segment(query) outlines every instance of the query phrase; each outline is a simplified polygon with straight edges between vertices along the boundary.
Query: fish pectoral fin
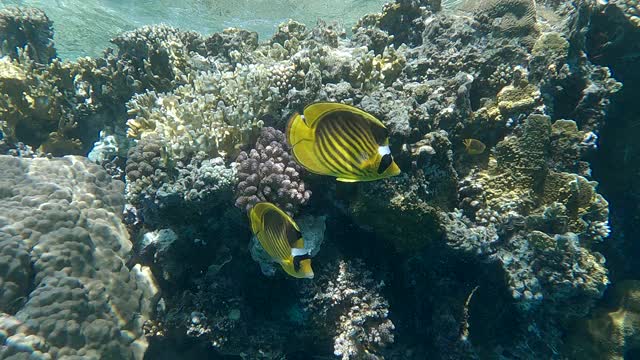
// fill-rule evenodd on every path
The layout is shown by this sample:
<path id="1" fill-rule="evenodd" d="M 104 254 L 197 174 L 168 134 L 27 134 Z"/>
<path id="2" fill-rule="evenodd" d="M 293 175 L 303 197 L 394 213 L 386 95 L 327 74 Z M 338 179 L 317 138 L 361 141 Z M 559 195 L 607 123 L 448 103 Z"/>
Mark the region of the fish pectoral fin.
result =
<path id="1" fill-rule="evenodd" d="M 342 182 L 348 183 L 352 183 L 360 181 L 360 180 L 355 179 L 351 179 L 338 177 L 336 180 Z"/>

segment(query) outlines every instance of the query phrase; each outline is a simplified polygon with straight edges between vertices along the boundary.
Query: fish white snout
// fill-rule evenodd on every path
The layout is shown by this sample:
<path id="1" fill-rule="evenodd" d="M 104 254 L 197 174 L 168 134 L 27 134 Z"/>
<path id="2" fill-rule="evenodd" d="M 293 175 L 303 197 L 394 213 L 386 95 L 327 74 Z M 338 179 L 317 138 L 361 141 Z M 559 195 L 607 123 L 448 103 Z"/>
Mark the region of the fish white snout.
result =
<path id="1" fill-rule="evenodd" d="M 378 149 L 378 153 L 382 156 L 386 155 L 391 153 L 389 146 L 379 146 Z"/>

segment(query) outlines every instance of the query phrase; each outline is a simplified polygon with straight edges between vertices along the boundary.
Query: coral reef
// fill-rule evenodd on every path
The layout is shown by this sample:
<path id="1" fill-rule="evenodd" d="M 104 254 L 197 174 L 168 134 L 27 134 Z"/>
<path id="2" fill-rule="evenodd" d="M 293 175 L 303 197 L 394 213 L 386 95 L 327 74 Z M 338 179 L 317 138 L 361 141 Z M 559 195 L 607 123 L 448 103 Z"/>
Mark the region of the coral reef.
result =
<path id="1" fill-rule="evenodd" d="M 162 221 L 176 209 L 180 209 L 184 219 L 189 218 L 190 214 L 201 214 L 221 206 L 226 206 L 225 202 L 231 201 L 232 190 L 236 183 L 236 169 L 234 165 L 226 165 L 222 158 L 209 158 L 202 152 L 194 155 L 189 162 L 169 163 L 166 153 L 166 145 L 157 138 L 149 137 L 142 140 L 134 147 L 129 150 L 125 170 L 127 182 L 126 196 L 130 204 L 136 207 L 139 214 L 149 226 L 161 225 Z M 179 212 L 172 217 L 180 217 Z"/>
<path id="2" fill-rule="evenodd" d="M 1 281 L 3 285 L 0 294 L 0 327 L 3 333 L 0 357 L 5 358 L 41 357 L 46 358 L 80 357 L 94 359 L 109 357 L 127 359 L 142 359 L 147 345 L 142 332 L 142 324 L 153 312 L 158 291 L 148 268 L 137 265 L 130 269 L 125 264 L 132 246 L 127 232 L 119 217 L 124 203 L 122 182 L 114 181 L 99 167 L 79 157 L 67 157 L 60 159 L 21 159 L 0 155 L 0 166 L 3 170 L 0 176 L 0 206 L 5 210 L 0 217 Z"/>
<path id="3" fill-rule="evenodd" d="M 56 51 L 53 44 L 53 30 L 52 23 L 42 10 L 31 8 L 8 7 L 0 10 L 0 57 L 8 56 L 13 59 L 19 58 L 19 52 L 25 52 L 27 57 L 38 63 L 46 64 L 53 60 L 56 56 Z"/>
<path id="4" fill-rule="evenodd" d="M 334 343 L 334 354 L 343 360 L 367 358 L 372 359 L 382 359 L 380 352 L 385 346 L 394 343 L 394 323 L 388 318 L 389 312 L 389 304 L 379 292 L 384 283 L 376 283 L 362 261 L 358 260 L 346 261 L 340 260 L 324 267 L 317 280 L 302 289 L 303 301 L 305 312 L 311 314 L 311 319 L 316 325 L 318 329 L 333 335 Z"/>
<path id="5" fill-rule="evenodd" d="M 585 327 L 607 324 L 608 333 L 592 331 L 576 341 L 571 340 L 572 325 L 588 314 L 616 276 L 599 252 L 632 237 L 621 233 L 610 242 L 609 206 L 588 161 L 599 155 L 617 125 L 609 111 L 620 96 L 632 105 L 634 72 L 626 70 L 637 56 L 637 6 L 628 1 L 488 0 L 477 2 L 469 14 L 442 10 L 440 0 L 401 0 L 385 5 L 381 13 L 363 16 L 349 37 L 341 27 L 320 22 L 313 28 L 291 20 L 280 25 L 272 38 L 259 43 L 256 33 L 233 28 L 208 36 L 164 26 L 146 26 L 119 36 L 101 58 L 62 62 L 54 57 L 50 22 L 40 12 L 2 10 L 0 27 L 15 27 L 2 42 L 0 65 L 0 152 L 25 157 L 88 153 L 115 177 L 125 174 L 127 207 L 125 219 L 134 241 L 132 262 L 148 265 L 164 291 L 157 317 L 145 326 L 157 353 L 172 342 L 202 345 L 220 354 L 250 358 L 310 358 L 332 352 L 342 359 L 422 359 L 426 353 L 436 358 L 558 358 L 580 353 L 615 358 L 636 350 L 634 331 L 618 326 L 623 319 L 636 327 L 633 290 L 613 311 L 595 311 Z M 3 279 L 0 301 L 5 313 L 0 321 L 12 338 L 32 341 L 37 351 L 63 356 L 69 347 L 59 347 L 57 324 L 17 325 L 31 301 L 22 300 L 33 292 L 33 305 L 51 289 L 70 288 L 69 301 L 83 300 L 75 284 L 89 278 L 103 281 L 117 272 L 117 282 L 100 285 L 124 302 L 141 293 L 134 280 L 143 267 L 121 267 L 131 247 L 107 191 L 118 192 L 106 173 L 77 179 L 79 167 L 96 168 L 76 159 L 4 160 L 11 168 L 65 163 L 55 171 L 90 187 L 96 198 L 42 184 L 34 193 L 47 194 L 55 206 L 41 205 L 24 192 L 22 199 L 30 216 L 65 208 L 63 216 L 50 221 L 38 218 L 11 234 L 0 254 L 25 272 L 0 267 Z M 389 128 L 391 152 L 402 169 L 401 176 L 370 183 L 342 184 L 303 172 L 289 153 L 282 131 L 289 116 L 315 101 L 335 101 L 357 106 L 378 117 Z M 250 238 L 244 213 L 259 201 L 271 201 L 298 219 L 304 236 L 318 240 L 313 252 L 317 279 L 300 283 L 275 275 Z M 115 357 L 140 357 L 144 348 L 139 318 L 123 324 L 104 314 L 107 331 L 127 330 L 131 341 L 119 343 L 122 333 L 93 350 L 68 354 L 90 357 L 110 350 Z M 91 216 L 76 216 L 87 203 L 97 206 L 123 248 L 106 246 L 102 232 L 92 230 Z M 636 176 L 634 128 L 630 126 L 622 163 Z M 465 150 L 463 140 L 472 138 L 487 145 L 478 155 Z M 13 214 L 1 215 L 1 232 L 22 223 Z M 0 187 L 0 202 L 17 196 L 13 185 Z M 138 298 L 121 313 L 126 316 L 148 305 Z M 638 222 L 636 201 L 627 217 Z M 87 334 L 98 340 L 102 333 L 87 326 Z M 86 296 L 104 300 L 91 287 Z M 33 246 L 20 239 L 32 238 L 43 243 Z M 55 247 L 64 238 L 76 245 Z M 90 257 L 91 251 L 103 251 L 108 255 Z M 634 110 L 625 110 L 631 124 Z M 58 265 L 64 272 L 46 272 Z"/>
<path id="6" fill-rule="evenodd" d="M 601 296 L 608 281 L 601 256 L 588 250 L 592 243 L 601 241 L 608 236 L 608 202 L 594 190 L 595 184 L 578 175 L 554 171 L 549 165 L 552 127 L 548 117 L 540 115 L 530 115 L 522 126 L 521 136 L 509 136 L 495 146 L 495 158 L 490 158 L 487 170 L 472 173 L 460 183 L 461 206 L 477 225 L 492 226 L 512 232 L 506 244 L 498 247 L 496 255 L 501 261 L 510 280 L 514 297 L 526 299 L 528 309 L 530 301 L 537 302 L 548 296 L 554 297 L 553 303 L 558 306 L 568 299 L 579 298 L 586 301 L 585 308 L 579 309 L 574 299 L 570 303 L 571 313 L 585 314 L 593 300 Z M 563 138 L 557 135 L 555 145 L 564 145 L 571 150 L 582 138 L 569 137 Z M 557 148 L 553 151 L 559 157 L 563 156 L 575 158 L 570 152 Z M 561 290 L 562 283 L 571 284 L 570 291 L 578 291 L 571 295 Z M 530 231 L 526 236 L 520 235 L 519 230 Z M 548 287 L 545 296 L 540 288 Z M 557 265 L 567 266 L 564 270 Z"/>
<path id="7" fill-rule="evenodd" d="M 238 180 L 236 194 L 236 206 L 248 212 L 255 204 L 261 201 L 271 202 L 290 214 L 295 214 L 302 205 L 306 204 L 311 195 L 311 191 L 307 190 L 304 182 L 301 177 L 302 168 L 295 161 L 290 153 L 284 134 L 280 131 L 270 127 L 262 128 L 261 134 L 254 147 L 249 153 L 241 152 L 236 160 L 238 167 Z"/>

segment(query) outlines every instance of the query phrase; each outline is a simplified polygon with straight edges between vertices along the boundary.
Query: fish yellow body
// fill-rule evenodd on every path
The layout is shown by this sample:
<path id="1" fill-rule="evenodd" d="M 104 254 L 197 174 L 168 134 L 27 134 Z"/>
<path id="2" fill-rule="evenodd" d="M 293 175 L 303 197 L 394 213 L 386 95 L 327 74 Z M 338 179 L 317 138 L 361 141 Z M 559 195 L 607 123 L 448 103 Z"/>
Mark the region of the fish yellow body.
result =
<path id="1" fill-rule="evenodd" d="M 481 140 L 467 138 L 469 139 L 463 139 L 463 143 L 466 149 L 467 153 L 471 154 L 472 155 L 477 155 L 483 153 L 486 148 L 485 144 L 480 141 Z"/>
<path id="2" fill-rule="evenodd" d="M 252 231 L 259 241 L 262 246 L 272 259 L 280 264 L 285 272 L 294 277 L 299 278 L 313 278 L 314 274 L 311 265 L 311 259 L 309 251 L 304 248 L 304 241 L 297 225 L 292 218 L 272 203 L 264 202 L 260 202 L 253 207 L 249 213 Z"/>
<path id="3" fill-rule="evenodd" d="M 309 171 L 317 174 L 334 176 L 339 181 L 348 182 L 371 181 L 398 175 L 401 171 L 394 161 L 390 151 L 389 144 L 388 130 L 380 121 L 370 114 L 355 107 L 338 103 L 322 102 L 309 105 L 304 110 L 303 115 L 297 113 L 292 116 L 287 127 L 287 139 L 296 160 Z"/>

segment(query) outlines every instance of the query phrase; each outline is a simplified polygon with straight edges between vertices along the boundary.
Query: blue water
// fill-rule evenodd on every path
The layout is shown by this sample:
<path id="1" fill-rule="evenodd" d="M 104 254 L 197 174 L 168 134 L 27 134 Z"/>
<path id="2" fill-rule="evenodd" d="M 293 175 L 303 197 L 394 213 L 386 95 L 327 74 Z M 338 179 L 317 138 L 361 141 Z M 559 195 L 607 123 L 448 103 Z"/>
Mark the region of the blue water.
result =
<path id="1" fill-rule="evenodd" d="M 273 34 L 278 24 L 290 18 L 309 25 L 314 25 L 319 18 L 329 22 L 334 21 L 349 28 L 364 14 L 378 12 L 386 0 L 312 1 L 278 0 L 221 0 L 187 0 L 181 1 L 169 0 L 0 0 L 0 7 L 15 5 L 40 7 L 54 21 L 55 39 L 60 58 L 72 59 L 81 56 L 98 56 L 108 44 L 109 40 L 121 32 L 145 25 L 163 23 L 186 30 L 193 30 L 206 35 L 230 27 L 239 27 L 258 32 L 260 38 L 265 39 Z"/>

